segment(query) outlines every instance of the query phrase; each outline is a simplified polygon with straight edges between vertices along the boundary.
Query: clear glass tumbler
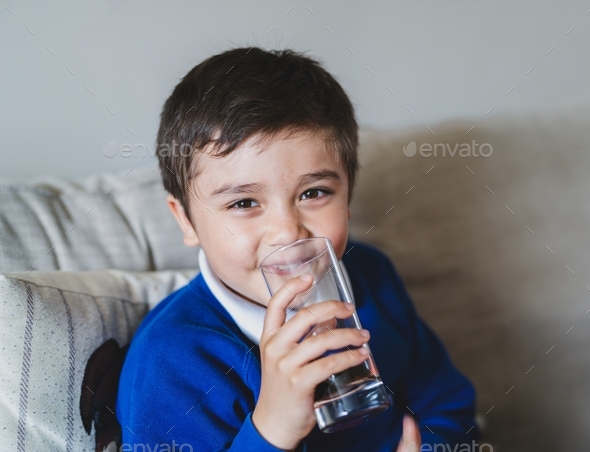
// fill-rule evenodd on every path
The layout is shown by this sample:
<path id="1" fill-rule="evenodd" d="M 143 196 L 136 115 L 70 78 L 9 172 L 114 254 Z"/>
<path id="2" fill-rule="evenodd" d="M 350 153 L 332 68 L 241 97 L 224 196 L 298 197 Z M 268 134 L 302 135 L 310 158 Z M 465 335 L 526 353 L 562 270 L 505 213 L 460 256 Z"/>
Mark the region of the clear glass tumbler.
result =
<path id="1" fill-rule="evenodd" d="M 324 237 L 313 237 L 296 241 L 272 252 L 261 263 L 260 267 L 271 296 L 289 280 L 307 273 L 313 276 L 313 283 L 308 292 L 297 294 L 287 310 L 286 321 L 293 317 L 297 311 L 327 300 L 334 299 L 349 303 L 353 303 L 350 289 L 347 284 L 330 240 Z M 336 432 L 357 425 L 387 409 L 390 403 L 383 383 L 380 377 L 368 344 L 363 344 L 369 353 L 366 360 L 360 364 L 333 375 L 316 387 L 314 409 L 319 428 L 326 433 Z M 336 319 L 315 325 L 299 341 L 323 331 L 339 328 L 362 328 L 356 310 L 347 319 Z M 352 353 L 358 347 L 351 346 L 340 349 L 327 351 L 323 356 L 348 350 Z"/>

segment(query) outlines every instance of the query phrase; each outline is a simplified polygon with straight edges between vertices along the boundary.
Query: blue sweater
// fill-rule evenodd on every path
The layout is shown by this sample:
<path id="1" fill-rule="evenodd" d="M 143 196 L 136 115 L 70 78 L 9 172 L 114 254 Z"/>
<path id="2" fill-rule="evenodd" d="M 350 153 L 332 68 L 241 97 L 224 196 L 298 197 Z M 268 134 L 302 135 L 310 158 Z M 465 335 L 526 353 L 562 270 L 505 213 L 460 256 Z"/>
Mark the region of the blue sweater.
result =
<path id="1" fill-rule="evenodd" d="M 123 447 L 133 450 L 131 445 L 144 444 L 145 450 L 238 451 L 276 452 L 281 450 L 271 445 L 258 433 L 251 419 L 260 392 L 261 370 L 259 347 L 246 337 L 212 293 L 200 273 L 189 284 L 169 295 L 146 316 L 133 338 L 121 373 L 116 412 L 123 434 Z M 342 260 L 349 275 L 359 318 L 363 327 L 371 332 L 370 347 L 380 374 L 388 390 L 392 405 L 384 412 L 355 427 L 339 432 L 324 434 L 317 426 L 300 443 L 297 450 L 309 452 L 322 451 L 395 451 L 401 436 L 403 413 L 413 413 L 418 420 L 423 445 L 448 444 L 452 447 L 479 440 L 479 431 L 474 421 L 475 393 L 473 386 L 452 364 L 441 342 L 418 315 L 392 263 L 384 253 L 369 245 L 349 240 Z"/>

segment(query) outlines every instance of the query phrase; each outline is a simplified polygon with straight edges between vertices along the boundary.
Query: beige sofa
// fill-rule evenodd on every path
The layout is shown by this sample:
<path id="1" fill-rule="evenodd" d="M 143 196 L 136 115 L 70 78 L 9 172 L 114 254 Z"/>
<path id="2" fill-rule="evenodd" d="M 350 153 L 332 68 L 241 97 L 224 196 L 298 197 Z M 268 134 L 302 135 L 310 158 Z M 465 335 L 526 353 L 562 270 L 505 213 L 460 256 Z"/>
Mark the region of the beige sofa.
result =
<path id="1" fill-rule="evenodd" d="M 590 442 L 587 426 L 590 419 L 590 360 L 584 346 L 590 342 L 590 105 L 576 109 L 448 123 L 398 131 L 362 130 L 360 155 L 362 167 L 352 206 L 351 236 L 378 246 L 392 258 L 420 312 L 445 343 L 454 362 L 476 385 L 478 397 L 478 420 L 487 442 L 497 451 L 537 451 L 584 450 Z M 0 403 L 0 443 L 12 450 L 95 450 L 99 434 L 87 411 L 100 408 L 99 400 L 84 391 L 90 375 L 100 375 L 100 366 L 88 370 L 110 337 L 116 339 L 111 358 L 127 344 L 146 311 L 198 273 L 197 251 L 186 248 L 166 205 L 156 166 L 117 175 L 99 175 L 75 183 L 47 177 L 30 184 L 0 184 L 0 272 L 2 357 Z M 449 147 L 488 143 L 483 156 L 449 156 Z M 436 144 L 440 145 L 436 158 L 427 148 Z"/>

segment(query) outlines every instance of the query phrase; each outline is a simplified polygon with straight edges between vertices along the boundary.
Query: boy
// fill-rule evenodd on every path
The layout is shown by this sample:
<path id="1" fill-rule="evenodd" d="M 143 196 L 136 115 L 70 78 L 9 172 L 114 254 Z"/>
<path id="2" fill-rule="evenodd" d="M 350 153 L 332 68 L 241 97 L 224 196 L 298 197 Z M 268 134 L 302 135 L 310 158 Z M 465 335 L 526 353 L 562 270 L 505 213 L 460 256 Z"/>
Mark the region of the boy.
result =
<path id="1" fill-rule="evenodd" d="M 314 60 L 293 51 L 265 51 L 255 47 L 232 49 L 201 62 L 184 77 L 164 105 L 157 140 L 159 161 L 169 208 L 180 226 L 186 246 L 199 246 L 200 272 L 188 285 L 171 294 L 147 315 L 132 340 L 120 380 L 117 415 L 123 430 L 123 448 L 142 444 L 145 450 L 227 451 L 354 451 L 435 450 L 436 445 L 469 445 L 480 436 L 474 421 L 475 389 L 453 366 L 440 341 L 418 316 L 390 260 L 374 247 L 348 239 L 349 205 L 359 165 L 357 159 L 358 129 L 352 104 L 338 82 Z M 314 324 L 351 315 L 344 302 L 332 300 L 317 304 L 312 312 L 303 309 L 285 324 L 285 309 L 296 295 L 312 286 L 304 277 L 289 280 L 271 299 L 258 265 L 271 252 L 298 239 L 314 236 L 329 237 L 352 289 L 355 307 L 363 326 L 370 331 L 370 344 L 379 372 L 390 393 L 391 408 L 358 426 L 328 435 L 318 430 L 313 411 L 314 389 L 317 383 L 366 359 L 361 353 L 340 352 L 315 360 L 327 351 L 367 342 L 369 337 L 354 329 L 340 329 L 297 342 Z M 173 151 L 180 142 L 180 152 Z"/>

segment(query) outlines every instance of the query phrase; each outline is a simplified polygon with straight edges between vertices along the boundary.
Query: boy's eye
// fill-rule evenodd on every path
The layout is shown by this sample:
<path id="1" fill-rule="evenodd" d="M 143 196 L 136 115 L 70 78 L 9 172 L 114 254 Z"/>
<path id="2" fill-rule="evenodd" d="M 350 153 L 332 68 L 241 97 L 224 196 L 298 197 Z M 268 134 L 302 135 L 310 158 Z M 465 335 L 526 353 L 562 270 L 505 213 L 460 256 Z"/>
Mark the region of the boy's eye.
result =
<path id="1" fill-rule="evenodd" d="M 242 199 L 244 200 L 240 200 L 229 206 L 230 209 L 243 210 L 247 209 L 252 207 L 252 203 L 255 203 L 255 201 L 251 199 Z"/>
<path id="2" fill-rule="evenodd" d="M 308 198 L 313 199 L 318 198 L 325 195 L 329 193 L 329 191 L 324 189 L 316 188 L 306 190 L 303 194 L 304 195 L 308 195 Z M 319 192 L 323 193 L 323 195 L 319 195 Z"/>

